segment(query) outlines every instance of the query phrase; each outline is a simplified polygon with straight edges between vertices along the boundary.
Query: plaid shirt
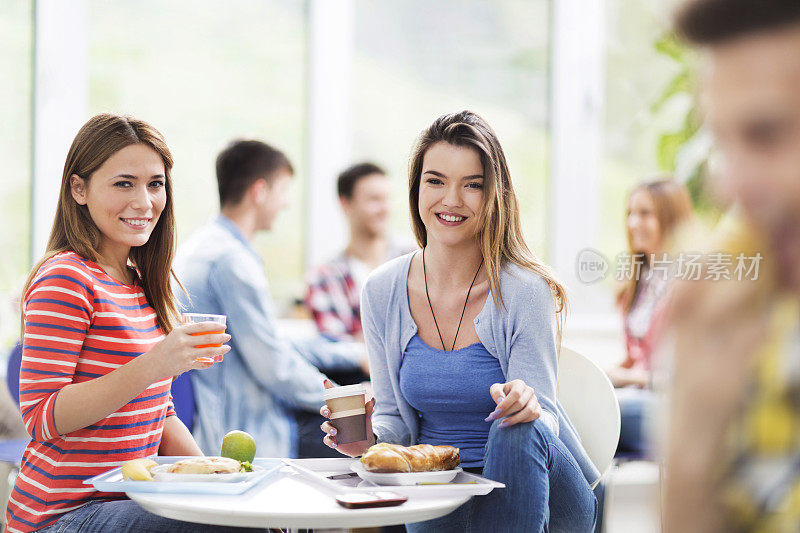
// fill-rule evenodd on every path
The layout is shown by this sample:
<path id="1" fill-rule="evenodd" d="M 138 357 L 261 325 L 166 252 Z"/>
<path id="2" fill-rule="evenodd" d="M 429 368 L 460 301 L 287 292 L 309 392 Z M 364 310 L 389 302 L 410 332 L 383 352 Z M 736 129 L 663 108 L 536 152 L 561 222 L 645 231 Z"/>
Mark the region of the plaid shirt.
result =
<path id="1" fill-rule="evenodd" d="M 323 264 L 311 270 L 307 277 L 308 287 L 305 300 L 306 305 L 311 312 L 320 333 L 339 340 L 349 340 L 361 333 L 360 304 L 360 292 L 361 288 L 356 285 L 347 256 L 343 253 L 328 263 Z"/>
<path id="2" fill-rule="evenodd" d="M 307 290 L 305 300 L 306 307 L 310 310 L 320 333 L 334 340 L 345 340 L 349 341 L 361 336 L 360 296 L 364 279 L 359 279 L 353 268 L 352 259 L 343 251 L 329 262 L 311 269 L 307 275 Z M 384 261 L 388 261 L 412 251 L 415 247 L 391 241 Z M 366 279 L 366 269 L 360 275 Z"/>
<path id="3" fill-rule="evenodd" d="M 754 369 L 752 386 L 728 436 L 728 447 L 721 471 L 721 495 L 731 531 L 788 533 L 800 530 L 800 332 L 798 326 L 800 319 L 796 302 L 791 301 L 779 306 L 771 321 L 772 330 Z"/>

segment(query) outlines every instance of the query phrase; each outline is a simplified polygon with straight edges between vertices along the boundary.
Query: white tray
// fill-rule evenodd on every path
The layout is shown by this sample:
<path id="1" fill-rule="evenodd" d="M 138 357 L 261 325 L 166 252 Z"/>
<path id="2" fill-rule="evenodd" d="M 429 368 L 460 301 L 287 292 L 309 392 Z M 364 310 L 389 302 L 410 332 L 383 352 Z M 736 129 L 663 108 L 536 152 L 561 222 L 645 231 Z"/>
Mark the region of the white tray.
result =
<path id="1" fill-rule="evenodd" d="M 310 481 L 336 494 L 344 492 L 386 490 L 386 487 L 360 478 L 352 471 L 352 465 L 359 459 L 343 458 L 330 458 L 328 459 L 284 459 L 285 462 Z M 485 495 L 497 488 L 505 488 L 505 485 L 471 473 L 459 471 L 451 482 L 439 484 L 411 485 L 404 485 L 392 486 L 391 491 L 410 496 L 430 495 L 445 496 Z M 342 479 L 333 480 L 328 476 L 347 476 Z"/>
<path id="2" fill-rule="evenodd" d="M 282 467 L 283 463 L 280 459 L 266 459 L 256 458 L 253 462 L 254 467 L 260 467 L 259 471 L 246 474 L 243 480 L 230 482 L 210 481 L 129 481 L 122 478 L 120 466 L 97 476 L 87 479 L 83 483 L 87 485 L 93 485 L 98 491 L 110 492 L 174 493 L 195 494 L 239 494 L 248 490 Z M 158 465 L 170 464 L 189 457 L 156 456 L 152 458 Z"/>
<path id="3" fill-rule="evenodd" d="M 264 467 L 257 464 L 252 466 L 252 471 L 246 472 L 203 474 L 170 473 L 168 470 L 173 464 L 161 464 L 151 468 L 150 472 L 153 476 L 156 482 L 189 483 L 228 483 L 245 482 L 250 480 L 259 478 L 263 475 Z"/>

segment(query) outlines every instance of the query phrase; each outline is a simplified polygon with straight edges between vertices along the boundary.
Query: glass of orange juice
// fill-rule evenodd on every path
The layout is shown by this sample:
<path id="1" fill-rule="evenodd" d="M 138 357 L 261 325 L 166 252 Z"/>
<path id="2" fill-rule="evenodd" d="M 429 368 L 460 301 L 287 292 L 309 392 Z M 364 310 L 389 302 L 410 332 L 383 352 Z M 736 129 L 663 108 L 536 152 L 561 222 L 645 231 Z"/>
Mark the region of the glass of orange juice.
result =
<path id="1" fill-rule="evenodd" d="M 191 323 L 212 322 L 217 323 L 221 325 L 221 330 L 208 332 L 191 334 L 194 336 L 205 335 L 211 333 L 219 334 L 224 333 L 226 326 L 226 316 L 224 315 L 205 314 L 195 313 L 182 313 L 182 323 L 187 324 Z M 195 360 L 197 361 L 207 363 L 222 362 L 222 356 L 218 356 L 216 357 L 200 357 Z M 223 344 L 206 344 L 194 346 L 197 348 L 220 347 Z"/>

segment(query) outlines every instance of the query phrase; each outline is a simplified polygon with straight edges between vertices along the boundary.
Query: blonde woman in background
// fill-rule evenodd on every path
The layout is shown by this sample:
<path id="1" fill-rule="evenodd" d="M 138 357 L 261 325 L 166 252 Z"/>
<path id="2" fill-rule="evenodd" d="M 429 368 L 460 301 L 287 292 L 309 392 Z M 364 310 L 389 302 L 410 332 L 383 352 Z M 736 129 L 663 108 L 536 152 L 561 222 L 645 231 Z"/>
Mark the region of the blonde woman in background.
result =
<path id="1" fill-rule="evenodd" d="M 665 255 L 676 230 L 692 218 L 692 206 L 690 196 L 685 186 L 671 179 L 659 179 L 642 183 L 630 193 L 627 206 L 626 229 L 632 268 L 630 279 L 620 287 L 617 296 L 617 304 L 623 316 L 626 357 L 619 365 L 607 370 L 609 377 L 617 389 L 622 417 L 622 428 L 618 452 L 638 454 L 646 453 L 646 445 L 642 433 L 642 424 L 651 395 L 650 388 L 653 350 L 655 341 L 663 324 L 664 312 L 668 303 L 671 282 L 675 274 L 672 267 L 674 259 Z"/>

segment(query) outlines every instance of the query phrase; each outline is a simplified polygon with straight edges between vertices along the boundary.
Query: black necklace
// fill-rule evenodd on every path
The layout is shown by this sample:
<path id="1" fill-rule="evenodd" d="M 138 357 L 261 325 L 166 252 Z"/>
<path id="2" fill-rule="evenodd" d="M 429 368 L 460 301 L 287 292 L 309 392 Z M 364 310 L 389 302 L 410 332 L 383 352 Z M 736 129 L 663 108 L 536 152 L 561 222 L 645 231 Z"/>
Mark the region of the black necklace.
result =
<path id="1" fill-rule="evenodd" d="M 427 282 L 427 276 L 425 258 L 425 248 L 423 248 L 422 253 L 424 279 L 425 283 L 426 295 L 436 328 L 442 344 L 443 350 L 446 350 L 445 344 L 434 313 L 429 294 Z M 477 271 L 468 290 L 464 305 L 454 339 L 453 345 L 450 351 L 454 350 L 456 344 L 457 338 L 466 308 L 471 290 L 473 287 L 483 263 L 483 257 Z"/>

